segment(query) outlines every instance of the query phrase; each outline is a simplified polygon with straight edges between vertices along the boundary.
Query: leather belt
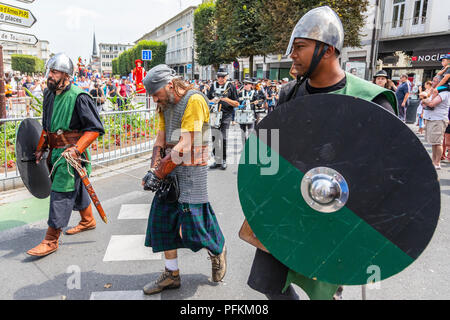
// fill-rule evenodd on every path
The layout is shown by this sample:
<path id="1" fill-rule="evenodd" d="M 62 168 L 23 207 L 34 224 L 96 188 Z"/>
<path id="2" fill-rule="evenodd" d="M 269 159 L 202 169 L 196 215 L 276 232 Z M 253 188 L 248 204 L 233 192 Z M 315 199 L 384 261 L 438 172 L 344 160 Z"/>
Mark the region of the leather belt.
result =
<path id="1" fill-rule="evenodd" d="M 209 150 L 208 146 L 197 146 L 199 147 L 194 147 L 191 151 L 191 155 L 189 160 L 182 163 L 181 166 L 190 167 L 203 166 L 207 166 L 209 157 Z M 176 145 L 168 145 L 170 144 L 166 145 L 165 154 L 167 155 L 172 151 L 175 146 Z M 184 161 L 186 158 L 186 156 L 180 154 L 180 156 Z"/>
<path id="2" fill-rule="evenodd" d="M 70 131 L 62 132 L 64 131 L 59 131 L 56 133 L 47 133 L 48 140 L 48 144 L 50 149 L 60 149 L 65 148 L 76 145 L 76 144 L 80 139 L 83 135 L 83 133 L 82 132 L 74 131 Z"/>

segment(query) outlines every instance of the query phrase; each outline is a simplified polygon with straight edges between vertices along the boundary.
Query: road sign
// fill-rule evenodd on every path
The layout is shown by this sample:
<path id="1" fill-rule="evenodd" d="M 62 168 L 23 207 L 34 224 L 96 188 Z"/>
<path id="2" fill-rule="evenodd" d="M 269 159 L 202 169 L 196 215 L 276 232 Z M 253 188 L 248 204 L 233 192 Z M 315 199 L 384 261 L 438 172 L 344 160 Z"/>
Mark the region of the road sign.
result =
<path id="1" fill-rule="evenodd" d="M 151 61 L 152 59 L 152 50 L 142 50 L 142 60 L 145 61 Z"/>
<path id="2" fill-rule="evenodd" d="M 30 10 L 16 7 L 2 3 L 0 3 L 0 23 L 4 23 L 16 26 L 24 27 L 29 28 L 34 25 L 37 20 L 36 19 Z"/>
<path id="3" fill-rule="evenodd" d="M 35 45 L 37 44 L 38 40 L 34 35 L 27 34 L 15 32 L 8 31 L 4 30 L 0 30 L 0 41 L 3 41 L 17 43 Z"/>
<path id="4" fill-rule="evenodd" d="M 187 64 L 187 70 L 191 70 L 192 68 L 192 64 Z"/>

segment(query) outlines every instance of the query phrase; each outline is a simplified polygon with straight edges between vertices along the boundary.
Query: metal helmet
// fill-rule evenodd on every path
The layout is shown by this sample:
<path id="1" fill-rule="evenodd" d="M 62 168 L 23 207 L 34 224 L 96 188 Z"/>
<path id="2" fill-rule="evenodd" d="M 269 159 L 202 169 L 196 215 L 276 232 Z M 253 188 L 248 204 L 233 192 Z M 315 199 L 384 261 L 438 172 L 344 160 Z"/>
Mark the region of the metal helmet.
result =
<path id="1" fill-rule="evenodd" d="M 288 56 L 292 53 L 293 43 L 296 38 L 301 38 L 319 41 L 334 47 L 337 51 L 342 52 L 344 41 L 344 29 L 341 21 L 337 14 L 329 6 L 323 6 L 311 10 L 304 15 L 299 21 L 293 31 L 288 48 L 285 55 Z"/>
<path id="2" fill-rule="evenodd" d="M 48 60 L 46 66 L 47 72 L 46 76 L 47 78 L 50 70 L 55 70 L 66 73 L 70 76 L 73 76 L 74 70 L 74 65 L 72 61 L 66 54 L 62 53 L 58 53 Z"/>

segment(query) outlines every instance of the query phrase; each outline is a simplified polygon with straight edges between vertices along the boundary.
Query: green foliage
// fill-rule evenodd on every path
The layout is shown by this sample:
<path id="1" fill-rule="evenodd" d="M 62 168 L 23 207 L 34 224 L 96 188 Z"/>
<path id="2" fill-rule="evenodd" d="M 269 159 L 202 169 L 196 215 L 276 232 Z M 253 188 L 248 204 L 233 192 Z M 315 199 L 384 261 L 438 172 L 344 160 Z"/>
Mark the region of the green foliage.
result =
<path id="1" fill-rule="evenodd" d="M 116 75 L 119 74 L 118 67 L 118 58 L 116 58 L 112 60 L 112 74 Z"/>
<path id="2" fill-rule="evenodd" d="M 220 50 L 218 42 L 217 25 L 215 11 L 216 13 L 216 5 L 214 1 L 209 1 L 201 4 L 194 12 L 194 28 L 197 57 L 197 63 L 203 66 L 210 65 L 214 65 L 217 67 L 222 62 L 220 58 Z"/>
<path id="3" fill-rule="evenodd" d="M 263 42 L 268 52 L 276 54 L 281 53 L 285 54 L 283 50 L 287 48 L 294 27 L 304 14 L 314 8 L 327 5 L 331 7 L 338 15 L 343 23 L 345 34 L 345 41 L 344 46 L 359 47 L 361 43 L 361 38 L 363 35 L 361 31 L 364 25 L 365 13 L 367 12 L 368 0 L 281 0 L 273 1 L 263 0 L 260 8 L 259 15 L 260 19 L 265 23 L 260 24 L 259 33 L 264 35 Z"/>
<path id="4" fill-rule="evenodd" d="M 16 159 L 15 154 L 15 141 L 16 131 L 18 128 L 17 122 L 6 122 L 0 126 L 0 144 L 3 148 L 0 152 L 0 173 L 4 170 L 10 169 L 14 168 Z"/>
<path id="5" fill-rule="evenodd" d="M 135 62 L 137 59 L 141 59 L 142 54 L 142 50 L 152 50 L 152 60 L 147 66 L 147 70 L 148 70 L 159 64 L 165 63 L 166 52 L 167 50 L 167 45 L 162 42 L 143 40 L 136 45 L 132 48 L 122 53 L 118 58 L 113 60 L 113 74 L 123 76 L 127 76 L 135 67 Z"/>
<path id="6" fill-rule="evenodd" d="M 36 112 L 36 116 L 39 117 L 43 116 L 42 115 L 43 109 L 43 98 L 39 98 L 32 94 L 31 90 L 30 92 L 26 87 L 23 87 L 23 88 L 31 98 L 31 103 L 30 105 L 32 109 Z"/>
<path id="7" fill-rule="evenodd" d="M 27 74 L 42 73 L 45 71 L 45 65 L 44 61 L 36 57 L 28 55 L 17 54 L 13 54 L 11 57 L 12 70 Z"/>
<path id="8" fill-rule="evenodd" d="M 232 62 L 239 57 L 250 57 L 251 61 L 254 55 L 284 54 L 290 39 L 294 27 L 304 14 L 314 8 L 327 5 L 336 11 L 343 23 L 345 34 L 345 46 L 357 47 L 361 45 L 362 30 L 364 26 L 369 0 L 237 0 L 211 0 L 200 5 L 194 14 L 194 25 L 196 45 L 196 50 L 198 54 L 197 62 L 201 65 L 215 65 Z"/>
<path id="9" fill-rule="evenodd" d="M 260 17 L 260 12 L 265 1 L 257 0 L 236 0 L 232 1 L 226 0 L 217 0 L 216 17 L 218 21 L 218 37 L 221 48 L 220 49 L 223 60 L 233 61 L 240 57 L 250 57 L 250 73 L 253 74 L 253 56 L 258 55 L 263 55 L 267 53 L 267 48 L 264 42 L 265 36 L 258 31 L 263 23 Z"/>

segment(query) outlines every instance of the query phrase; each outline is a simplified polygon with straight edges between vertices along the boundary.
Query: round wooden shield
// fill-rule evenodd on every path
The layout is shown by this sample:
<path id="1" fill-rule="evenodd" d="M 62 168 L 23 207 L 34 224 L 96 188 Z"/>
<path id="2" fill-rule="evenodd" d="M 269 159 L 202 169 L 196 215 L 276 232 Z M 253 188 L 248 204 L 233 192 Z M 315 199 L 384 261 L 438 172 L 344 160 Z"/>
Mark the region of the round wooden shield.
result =
<path id="1" fill-rule="evenodd" d="M 414 262 L 423 252 L 431 240 L 437 225 L 440 213 L 440 187 L 437 174 L 429 156 L 421 142 L 411 130 L 395 116 L 377 105 L 357 98 L 341 95 L 322 94 L 301 97 L 280 106 L 260 123 L 247 142 L 240 163 L 238 177 L 239 196 L 243 211 L 255 235 L 275 258 L 291 269 L 309 278 L 340 285 L 362 285 L 372 281 L 380 281 L 399 273 Z"/>
<path id="2" fill-rule="evenodd" d="M 51 180 L 49 177 L 49 172 L 45 157 L 38 165 L 34 154 L 35 154 L 42 132 L 42 127 L 39 122 L 33 119 L 26 119 L 21 124 L 17 133 L 16 146 L 16 152 L 17 166 L 24 184 L 31 194 L 37 198 L 44 199 L 50 196 L 51 190 Z"/>

